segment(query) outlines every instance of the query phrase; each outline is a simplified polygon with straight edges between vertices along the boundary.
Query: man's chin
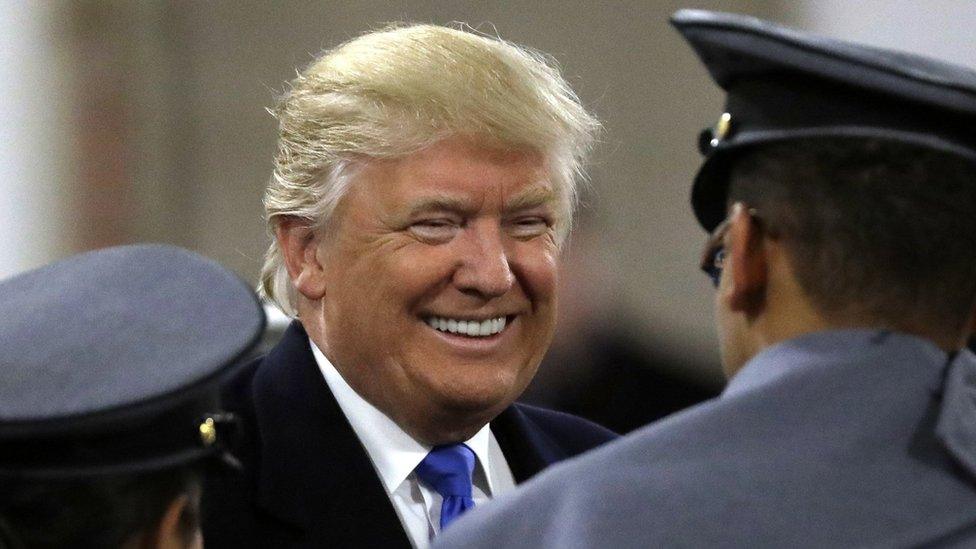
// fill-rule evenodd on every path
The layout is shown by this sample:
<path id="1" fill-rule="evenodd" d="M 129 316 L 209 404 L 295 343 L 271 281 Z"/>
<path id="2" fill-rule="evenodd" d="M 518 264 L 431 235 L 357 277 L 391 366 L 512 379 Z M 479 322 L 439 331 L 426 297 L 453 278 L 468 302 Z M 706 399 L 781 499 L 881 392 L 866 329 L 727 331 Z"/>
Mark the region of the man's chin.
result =
<path id="1" fill-rule="evenodd" d="M 484 394 L 466 395 L 452 393 L 448 395 L 441 395 L 419 419 L 418 431 L 423 442 L 435 444 L 451 443 L 469 439 L 513 402 L 515 397 L 503 395 L 488 395 Z"/>
<path id="2" fill-rule="evenodd" d="M 472 395 L 466 396 L 458 395 L 454 395 L 450 398 L 442 400 L 439 404 L 439 408 L 446 414 L 452 414 L 464 416 L 493 416 L 498 414 L 515 400 L 515 396 L 506 395 Z"/>
<path id="3" fill-rule="evenodd" d="M 420 407 L 412 411 L 417 424 L 424 426 L 424 431 L 444 433 L 440 438 L 449 434 L 453 442 L 469 438 L 514 402 L 531 379 L 534 369 L 530 370 L 497 360 L 493 365 L 486 365 L 480 362 L 468 363 L 454 363 L 451 368 L 432 368 L 424 371 L 424 375 L 415 377 L 412 393 Z M 455 438 L 466 433 L 471 433 L 466 438 Z"/>

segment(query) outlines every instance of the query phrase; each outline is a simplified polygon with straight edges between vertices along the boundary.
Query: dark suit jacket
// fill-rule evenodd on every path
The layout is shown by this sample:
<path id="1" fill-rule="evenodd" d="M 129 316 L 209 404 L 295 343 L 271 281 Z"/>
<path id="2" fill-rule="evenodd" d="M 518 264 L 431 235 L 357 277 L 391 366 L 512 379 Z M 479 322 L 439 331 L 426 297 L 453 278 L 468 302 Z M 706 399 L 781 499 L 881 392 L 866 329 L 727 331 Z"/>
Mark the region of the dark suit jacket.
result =
<path id="1" fill-rule="evenodd" d="M 305 331 L 297 321 L 289 327 L 279 344 L 265 357 L 247 366 L 227 385 L 224 405 L 243 419 L 241 445 L 237 453 L 244 466 L 243 471 L 212 471 L 205 485 L 203 512 L 205 542 L 208 549 L 229 547 L 411 547 L 408 538 L 368 456 L 331 393 L 313 357 Z M 521 483 L 552 463 L 571 457 L 617 437 L 611 432 L 578 417 L 515 403 L 490 423 L 517 483 Z"/>

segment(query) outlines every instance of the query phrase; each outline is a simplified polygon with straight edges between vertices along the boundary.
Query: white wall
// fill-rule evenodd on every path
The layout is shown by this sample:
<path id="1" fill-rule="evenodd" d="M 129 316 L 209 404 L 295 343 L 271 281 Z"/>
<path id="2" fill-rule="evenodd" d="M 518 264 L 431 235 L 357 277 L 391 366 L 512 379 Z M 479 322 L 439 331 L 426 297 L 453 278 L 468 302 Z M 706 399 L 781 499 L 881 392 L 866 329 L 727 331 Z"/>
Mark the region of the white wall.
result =
<path id="1" fill-rule="evenodd" d="M 796 24 L 802 28 L 844 39 L 926 55 L 976 68 L 976 2 L 968 0 L 811 0 L 795 3 L 794 13 Z"/>
<path id="2" fill-rule="evenodd" d="M 0 6 L 0 110 L 3 114 L 0 126 L 0 278 L 43 264 L 63 254 L 68 247 L 65 186 L 71 148 L 71 133 L 68 121 L 70 114 L 70 97 L 66 97 L 68 76 L 58 48 L 54 28 L 54 4 L 24 0 L 7 0 Z"/>

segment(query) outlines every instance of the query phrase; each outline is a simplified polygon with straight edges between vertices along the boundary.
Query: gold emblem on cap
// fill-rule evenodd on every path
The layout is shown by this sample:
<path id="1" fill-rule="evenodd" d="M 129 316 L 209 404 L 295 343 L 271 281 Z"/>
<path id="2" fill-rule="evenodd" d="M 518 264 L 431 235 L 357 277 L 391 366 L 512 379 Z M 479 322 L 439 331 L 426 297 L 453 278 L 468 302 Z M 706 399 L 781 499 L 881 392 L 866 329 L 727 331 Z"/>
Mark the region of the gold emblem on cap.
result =
<path id="1" fill-rule="evenodd" d="M 208 447 L 215 443 L 217 439 L 217 432 L 214 419 L 211 417 L 207 417 L 199 426 L 199 433 L 203 445 Z"/>
<path id="2" fill-rule="evenodd" d="M 730 113 L 724 112 L 720 117 L 713 130 L 713 137 L 710 143 L 712 147 L 718 146 L 728 135 L 731 129 L 732 117 Z"/>

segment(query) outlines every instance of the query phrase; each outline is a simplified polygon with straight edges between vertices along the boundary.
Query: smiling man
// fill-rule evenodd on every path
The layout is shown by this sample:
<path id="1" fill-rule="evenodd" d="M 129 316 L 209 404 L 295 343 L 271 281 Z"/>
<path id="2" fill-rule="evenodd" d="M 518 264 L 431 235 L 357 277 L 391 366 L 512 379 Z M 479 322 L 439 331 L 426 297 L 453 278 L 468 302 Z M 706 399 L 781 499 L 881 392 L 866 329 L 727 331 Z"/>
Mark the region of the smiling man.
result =
<path id="1" fill-rule="evenodd" d="M 219 477 L 209 487 L 204 505 L 207 547 L 424 546 L 461 513 L 512 488 L 552 463 L 582 452 L 614 437 L 609 431 L 575 417 L 513 403 L 533 377 L 554 333 L 558 255 L 571 225 L 578 176 L 599 123 L 586 112 L 559 73 L 545 58 L 500 40 L 460 30 L 420 24 L 367 34 L 326 52 L 294 80 L 274 111 L 280 122 L 279 149 L 265 203 L 273 240 L 262 276 L 261 290 L 296 319 L 275 349 L 228 385 L 229 406 L 250 419 L 244 434 L 244 474 Z"/>

